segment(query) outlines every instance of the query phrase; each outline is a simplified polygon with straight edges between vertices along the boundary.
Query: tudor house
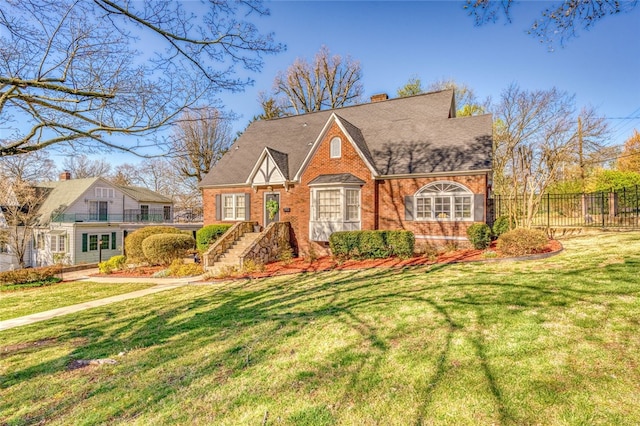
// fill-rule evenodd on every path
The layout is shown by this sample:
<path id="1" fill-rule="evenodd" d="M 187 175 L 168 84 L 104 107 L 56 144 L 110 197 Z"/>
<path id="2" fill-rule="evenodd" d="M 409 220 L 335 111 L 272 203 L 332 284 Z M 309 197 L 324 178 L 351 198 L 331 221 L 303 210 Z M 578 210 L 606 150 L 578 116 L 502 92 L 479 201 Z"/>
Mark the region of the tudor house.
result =
<path id="1" fill-rule="evenodd" d="M 491 186 L 492 152 L 492 119 L 490 115 L 457 117 L 453 90 L 443 91 L 389 100 L 386 95 L 375 95 L 370 103 L 282 118 L 253 122 L 202 181 L 205 224 L 253 221 L 265 227 L 272 221 L 290 222 L 294 244 L 302 254 L 310 249 L 327 254 L 329 237 L 333 232 L 346 230 L 405 229 L 415 233 L 416 243 L 444 244 L 448 242 L 467 243 L 466 230 L 470 224 L 487 221 L 487 202 Z M 269 200 L 276 200 L 278 207 L 276 216 L 271 219 L 266 206 Z"/>

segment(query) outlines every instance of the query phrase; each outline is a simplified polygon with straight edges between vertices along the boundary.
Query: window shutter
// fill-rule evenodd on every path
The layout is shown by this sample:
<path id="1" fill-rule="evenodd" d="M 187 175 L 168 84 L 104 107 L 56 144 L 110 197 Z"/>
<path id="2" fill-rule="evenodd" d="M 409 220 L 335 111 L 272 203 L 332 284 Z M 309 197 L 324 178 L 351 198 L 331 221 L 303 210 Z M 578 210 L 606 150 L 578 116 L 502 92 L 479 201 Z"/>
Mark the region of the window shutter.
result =
<path id="1" fill-rule="evenodd" d="M 410 221 L 414 220 L 414 197 L 412 196 L 405 196 L 404 198 L 405 210 L 405 220 L 410 220 Z"/>
<path id="2" fill-rule="evenodd" d="M 114 250 L 116 249 L 116 234 L 117 233 L 113 232 L 111 234 L 111 249 Z"/>
<path id="3" fill-rule="evenodd" d="M 485 222 L 484 211 L 485 198 L 485 194 L 474 194 L 474 222 Z"/>
<path id="4" fill-rule="evenodd" d="M 221 194 L 216 194 L 215 197 L 215 215 L 216 220 L 221 220 L 222 216 L 222 209 L 221 202 L 222 204 Z"/>
<path id="5" fill-rule="evenodd" d="M 250 197 L 250 193 L 246 193 L 245 196 L 245 221 L 247 221 L 251 220 L 251 216 L 250 211 L 251 213 Z"/>
<path id="6" fill-rule="evenodd" d="M 82 252 L 87 252 L 88 250 L 88 234 L 84 233 L 82 235 Z"/>

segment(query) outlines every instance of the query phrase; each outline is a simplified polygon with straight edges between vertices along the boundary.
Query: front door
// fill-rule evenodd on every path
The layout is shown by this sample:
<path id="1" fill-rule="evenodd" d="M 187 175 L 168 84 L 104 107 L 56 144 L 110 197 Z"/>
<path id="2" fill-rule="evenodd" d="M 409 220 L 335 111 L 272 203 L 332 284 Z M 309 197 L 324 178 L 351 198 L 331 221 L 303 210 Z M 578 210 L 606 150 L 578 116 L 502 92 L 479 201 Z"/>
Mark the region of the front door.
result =
<path id="1" fill-rule="evenodd" d="M 279 214 L 280 210 L 279 193 L 266 193 L 264 200 L 264 205 L 265 213 L 264 211 L 265 223 L 265 227 L 271 223 L 279 221 Z"/>

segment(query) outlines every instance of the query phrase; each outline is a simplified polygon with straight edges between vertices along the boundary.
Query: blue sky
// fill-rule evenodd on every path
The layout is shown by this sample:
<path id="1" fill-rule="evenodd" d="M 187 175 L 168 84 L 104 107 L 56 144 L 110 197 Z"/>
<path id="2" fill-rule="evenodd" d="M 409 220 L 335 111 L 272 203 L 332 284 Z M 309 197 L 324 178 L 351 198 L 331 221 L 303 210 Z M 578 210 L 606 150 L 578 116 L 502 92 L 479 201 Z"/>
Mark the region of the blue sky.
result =
<path id="1" fill-rule="evenodd" d="M 525 32 L 548 2 L 532 1 L 515 4 L 511 24 L 504 19 L 478 27 L 463 8 L 463 2 L 451 1 L 275 1 L 267 3 L 272 15 L 259 21 L 261 29 L 274 31 L 277 39 L 287 45 L 287 51 L 278 55 L 265 57 L 265 65 L 260 75 L 253 75 L 256 84 L 242 93 L 222 95 L 223 102 L 227 108 L 242 116 L 233 126 L 239 130 L 244 128 L 251 117 L 261 111 L 257 99 L 260 91 L 270 91 L 277 72 L 285 69 L 299 56 L 311 61 L 321 46 L 326 45 L 332 53 L 351 57 L 361 62 L 365 96 L 384 92 L 395 98 L 397 90 L 413 76 L 420 78 L 424 87 L 435 80 L 452 79 L 470 86 L 482 100 L 488 96 L 498 101 L 501 91 L 514 81 L 524 89 L 548 89 L 555 87 L 576 95 L 577 108 L 591 104 L 604 117 L 616 118 L 608 121 L 614 130 L 611 143 L 621 143 L 631 134 L 634 127 L 640 129 L 640 118 L 620 120 L 619 117 L 640 117 L 640 6 L 629 14 L 604 18 L 588 31 L 581 30 L 578 37 L 550 52 L 546 45 Z"/>
<path id="2" fill-rule="evenodd" d="M 277 55 L 264 57 L 265 64 L 260 74 L 248 74 L 256 83 L 243 92 L 222 94 L 221 99 L 225 109 L 240 116 L 233 126 L 236 131 L 244 129 L 251 118 L 262 111 L 257 100 L 260 92 L 270 92 L 275 77 L 279 71 L 283 71 L 299 56 L 311 61 L 323 44 L 332 52 L 360 61 L 366 98 L 378 93 L 387 93 L 391 98 L 413 76 L 420 78 L 424 87 L 435 80 L 452 79 L 471 87 L 482 101 L 489 96 L 496 102 L 502 91 L 513 82 L 528 90 L 557 88 L 576 95 L 576 107 L 593 106 L 608 121 L 613 131 L 608 144 L 622 144 L 632 133 L 634 128 L 640 129 L 640 5 L 628 14 L 604 18 L 588 31 L 580 30 L 578 38 L 571 39 L 563 48 L 558 46 L 552 51 L 525 31 L 550 1 L 525 1 L 514 6 L 511 24 L 502 18 L 497 22 L 478 27 L 463 8 L 464 1 L 271 1 L 266 3 L 272 14 L 256 21 L 262 32 L 274 31 L 277 41 L 286 44 L 288 50 Z M 115 153 L 109 156 L 115 163 L 139 161 L 136 157 Z"/>

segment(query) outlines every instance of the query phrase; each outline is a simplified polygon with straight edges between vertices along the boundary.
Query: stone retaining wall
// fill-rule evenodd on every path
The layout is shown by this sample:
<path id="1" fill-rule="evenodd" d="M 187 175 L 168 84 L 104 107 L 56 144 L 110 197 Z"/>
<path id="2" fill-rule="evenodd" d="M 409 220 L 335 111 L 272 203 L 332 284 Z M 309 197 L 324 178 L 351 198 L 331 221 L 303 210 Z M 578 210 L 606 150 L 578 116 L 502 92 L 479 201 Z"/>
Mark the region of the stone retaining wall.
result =
<path id="1" fill-rule="evenodd" d="M 246 249 L 240 257 L 240 265 L 243 266 L 245 261 L 252 260 L 257 263 L 264 264 L 278 260 L 279 255 L 282 251 L 291 249 L 290 240 L 290 222 L 272 222 L 262 233 L 256 243 Z"/>
<path id="2" fill-rule="evenodd" d="M 220 257 L 223 254 L 240 238 L 246 233 L 253 232 L 254 226 L 258 222 L 239 222 L 235 224 L 212 245 L 209 248 L 203 255 L 202 263 L 205 269 L 215 263 Z"/>

